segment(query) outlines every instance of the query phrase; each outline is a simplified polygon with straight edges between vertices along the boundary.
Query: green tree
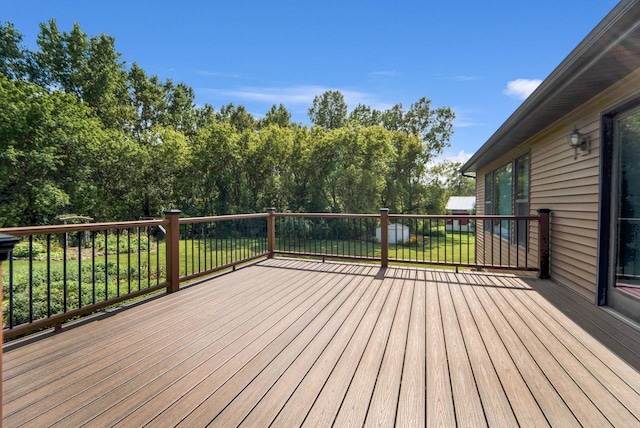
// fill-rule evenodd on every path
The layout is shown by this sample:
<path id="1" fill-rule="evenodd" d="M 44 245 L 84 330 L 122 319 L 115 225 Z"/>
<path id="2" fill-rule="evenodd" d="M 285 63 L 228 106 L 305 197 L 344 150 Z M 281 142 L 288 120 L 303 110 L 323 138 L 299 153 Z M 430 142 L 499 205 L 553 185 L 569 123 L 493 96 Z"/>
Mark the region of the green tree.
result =
<path id="1" fill-rule="evenodd" d="M 82 98 L 88 105 L 92 107 L 106 128 L 117 129 L 122 129 L 131 122 L 133 110 L 130 104 L 127 86 L 127 74 L 124 69 L 124 63 L 120 59 L 121 55 L 115 50 L 115 40 L 112 36 L 102 35 L 90 38 L 89 51 L 86 68 L 82 74 Z"/>
<path id="2" fill-rule="evenodd" d="M 98 146 L 106 140 L 100 125 L 91 115 L 91 110 L 77 101 L 74 96 L 58 91 L 51 93 L 32 83 L 8 80 L 5 76 L 0 76 L 0 177 L 0 222 L 3 226 L 32 225 L 54 222 L 55 216 L 63 212 L 86 212 L 92 210 L 96 203 L 95 197 L 91 194 L 92 187 L 90 179 L 92 168 L 90 161 Z"/>
<path id="3" fill-rule="evenodd" d="M 445 207 L 448 201 L 451 196 L 475 196 L 475 180 L 471 178 L 463 176 L 460 171 L 463 163 L 448 161 L 445 160 L 428 168 L 426 175 L 426 199 L 424 209 L 430 214 L 445 214 Z"/>
<path id="4" fill-rule="evenodd" d="M 415 135 L 419 137 L 424 145 L 424 153 L 431 159 L 442 153 L 443 149 L 450 145 L 450 141 L 453 131 L 453 120 L 456 118 L 454 112 L 449 107 L 441 107 L 434 110 L 431 107 L 431 101 L 424 97 L 417 102 L 412 104 L 409 110 L 405 111 L 402 104 L 396 104 L 391 108 L 381 113 L 382 121 L 383 126 L 389 130 L 403 132 L 410 135 Z"/>
<path id="5" fill-rule="evenodd" d="M 325 132 L 321 139 L 313 145 L 311 155 L 314 174 L 311 181 L 316 189 L 321 189 L 325 204 L 334 212 L 371 212 L 379 209 L 389 169 L 390 162 L 393 156 L 393 148 L 391 144 L 391 133 L 379 126 L 369 127 L 354 126 L 341 128 Z M 321 205 L 318 200 L 316 204 Z"/>
<path id="6" fill-rule="evenodd" d="M 166 113 L 163 121 L 164 125 L 171 126 L 187 135 L 194 135 L 196 131 L 195 98 L 195 94 L 192 88 L 183 83 L 174 84 L 170 79 L 165 84 L 165 98 L 167 101 Z"/>
<path id="7" fill-rule="evenodd" d="M 35 53 L 35 59 L 42 78 L 41 85 L 56 88 L 76 95 L 81 100 L 83 96 L 83 83 L 86 78 L 86 68 L 89 55 L 89 41 L 86 34 L 81 30 L 78 23 L 74 23 L 72 31 L 68 33 L 59 31 L 56 20 L 52 19 L 47 23 L 41 23 L 37 41 L 40 51 Z"/>
<path id="8" fill-rule="evenodd" d="M 282 209 L 287 207 L 289 198 L 284 189 L 284 178 L 289 172 L 287 162 L 291 157 L 290 153 L 292 149 L 293 131 L 289 128 L 271 125 L 256 133 L 252 132 L 246 136 L 248 144 L 245 156 L 245 176 L 250 198 L 246 211 L 262 211 L 271 206 L 276 206 Z"/>
<path id="9" fill-rule="evenodd" d="M 231 102 L 220 109 L 220 110 L 216 115 L 216 120 L 221 123 L 229 123 L 237 132 L 241 133 L 247 130 L 254 130 L 256 127 L 256 120 L 251 114 L 246 111 L 245 107 L 241 105 L 236 107 Z"/>
<path id="10" fill-rule="evenodd" d="M 22 44 L 23 35 L 15 29 L 12 23 L 6 21 L 6 24 L 0 24 L 0 73 L 11 79 L 20 79 L 27 80 L 33 72 L 33 60 L 31 54 Z"/>
<path id="11" fill-rule="evenodd" d="M 128 73 L 128 81 L 131 104 L 136 113 L 137 119 L 133 125 L 133 130 L 135 134 L 139 134 L 151 128 L 160 122 L 163 114 L 166 109 L 166 103 L 164 95 L 165 91 L 163 86 L 157 76 L 148 76 L 143 69 L 134 62 L 131 67 Z"/>
<path id="12" fill-rule="evenodd" d="M 419 213 L 424 196 L 424 174 L 426 169 L 425 165 L 429 158 L 430 154 L 426 152 L 423 144 L 417 136 L 398 131 L 392 131 L 392 145 L 394 149 L 394 155 L 391 165 L 383 200 L 383 204 L 395 212 L 408 213 Z"/>
<path id="13" fill-rule="evenodd" d="M 382 112 L 379 111 L 363 104 L 359 104 L 358 106 L 349 113 L 348 120 L 362 126 L 367 126 L 382 125 Z"/>
<path id="14" fill-rule="evenodd" d="M 122 132 L 114 130 L 108 130 L 108 138 L 100 146 L 93 158 L 94 164 L 93 173 L 91 179 L 95 187 L 96 195 L 100 202 L 92 216 L 97 219 L 114 221 L 119 220 L 130 220 L 137 219 L 144 214 L 143 206 L 145 193 L 146 193 L 144 175 L 148 168 L 148 154 L 140 144 L 134 139 Z"/>
<path id="15" fill-rule="evenodd" d="M 189 205 L 193 215 L 231 214 L 239 212 L 243 183 L 243 160 L 239 134 L 235 130 L 229 123 L 216 123 L 200 129 L 194 140 L 191 150 L 192 155 L 187 170 L 187 174 L 191 179 L 191 184 L 188 194 Z"/>
<path id="16" fill-rule="evenodd" d="M 144 144 L 140 147 L 143 170 L 137 173 L 141 184 L 139 197 L 140 216 L 147 217 L 156 217 L 161 216 L 164 210 L 178 206 L 182 200 L 181 192 L 185 189 L 184 182 L 184 175 L 190 156 L 190 148 L 183 133 L 172 128 L 156 125 L 142 135 Z"/>
<path id="17" fill-rule="evenodd" d="M 393 148 L 391 144 L 391 133 L 379 126 L 357 127 L 341 137 L 338 168 L 335 172 L 335 190 L 340 201 L 340 210 L 346 212 L 374 212 L 379 209 L 382 201 L 382 196 L 393 155 Z"/>
<path id="18" fill-rule="evenodd" d="M 337 129 L 344 125 L 347 117 L 347 106 L 342 93 L 338 91 L 326 91 L 321 95 L 314 98 L 312 107 L 307 111 L 311 122 L 316 126 L 320 126 L 328 130 Z"/>
<path id="19" fill-rule="evenodd" d="M 290 127 L 291 114 L 285 107 L 283 104 L 279 104 L 279 106 L 273 105 L 270 110 L 266 113 L 265 117 L 259 121 L 259 128 L 265 128 L 271 125 L 276 125 L 282 128 Z"/>

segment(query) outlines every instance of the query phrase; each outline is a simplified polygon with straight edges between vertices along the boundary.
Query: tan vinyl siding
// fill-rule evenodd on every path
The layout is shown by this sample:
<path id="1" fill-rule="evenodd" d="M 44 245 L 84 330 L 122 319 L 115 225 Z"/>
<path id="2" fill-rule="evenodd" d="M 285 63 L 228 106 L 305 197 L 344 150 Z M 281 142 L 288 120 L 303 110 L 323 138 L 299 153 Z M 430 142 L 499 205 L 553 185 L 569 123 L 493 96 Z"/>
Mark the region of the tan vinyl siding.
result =
<path id="1" fill-rule="evenodd" d="M 486 173 L 528 151 L 531 155 L 530 207 L 532 215 L 540 208 L 551 208 L 551 276 L 557 283 L 572 288 L 591 300 L 595 301 L 596 283 L 598 230 L 599 224 L 600 127 L 602 114 L 631 99 L 640 92 L 640 69 L 627 78 L 609 88 L 580 107 L 560 119 L 546 129 L 479 171 L 477 175 L 477 199 L 484 202 L 484 177 Z M 567 135 L 576 127 L 590 138 L 590 152 L 585 155 L 579 153 L 574 160 L 574 151 L 566 143 Z M 535 227 L 530 231 L 530 242 L 537 258 L 537 231 Z"/>

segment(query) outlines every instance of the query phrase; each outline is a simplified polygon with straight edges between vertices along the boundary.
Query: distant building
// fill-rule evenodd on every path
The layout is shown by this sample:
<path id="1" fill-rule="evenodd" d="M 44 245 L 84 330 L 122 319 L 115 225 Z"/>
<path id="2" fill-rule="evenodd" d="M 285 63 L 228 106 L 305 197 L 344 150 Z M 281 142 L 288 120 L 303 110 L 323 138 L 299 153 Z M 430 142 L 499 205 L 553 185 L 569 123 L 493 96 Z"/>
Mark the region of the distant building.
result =
<path id="1" fill-rule="evenodd" d="M 476 200 L 476 196 L 451 196 L 445 208 L 448 214 L 455 215 L 470 215 L 475 212 Z M 461 232 L 469 232 L 474 230 L 473 224 L 467 219 L 448 219 L 446 222 L 446 231 Z"/>
<path id="2" fill-rule="evenodd" d="M 475 210 L 476 202 L 476 196 L 453 196 L 449 198 L 449 199 L 445 208 L 448 212 L 448 214 L 457 215 L 457 214 L 464 215 L 468 215 L 472 214 Z"/>
<path id="3" fill-rule="evenodd" d="M 398 224 L 392 223 L 388 225 L 388 244 L 396 244 L 400 243 L 405 242 L 410 239 L 410 231 L 409 226 Z M 381 243 L 382 236 L 381 232 L 381 228 L 376 228 L 376 239 Z"/>

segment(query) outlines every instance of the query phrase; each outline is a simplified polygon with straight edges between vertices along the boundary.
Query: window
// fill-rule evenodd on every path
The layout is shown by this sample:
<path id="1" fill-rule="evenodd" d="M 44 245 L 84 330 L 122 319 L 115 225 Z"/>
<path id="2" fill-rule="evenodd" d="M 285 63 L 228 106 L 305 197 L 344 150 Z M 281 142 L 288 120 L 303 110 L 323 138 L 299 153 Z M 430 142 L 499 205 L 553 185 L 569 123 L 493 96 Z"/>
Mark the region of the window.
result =
<path id="1" fill-rule="evenodd" d="M 529 205 L 530 170 L 530 156 L 527 154 L 515 160 L 515 192 L 514 215 L 519 216 L 527 216 L 530 214 Z M 528 228 L 528 222 L 524 220 L 518 220 L 516 223 L 516 229 L 515 234 L 518 245 L 527 248 Z"/>
<path id="2" fill-rule="evenodd" d="M 512 164 L 508 164 L 495 170 L 493 174 L 494 180 L 493 192 L 494 194 L 494 215 L 512 215 Z M 510 238 L 510 222 L 503 220 L 496 220 L 494 223 L 494 227 L 493 232 L 498 235 L 504 238 Z"/>
<path id="3" fill-rule="evenodd" d="M 506 215 L 529 216 L 530 157 L 528 153 L 501 167 L 489 172 L 485 175 L 485 215 Z M 504 238 L 509 239 L 526 248 L 528 233 L 528 222 L 524 220 L 513 222 L 506 220 L 497 220 L 493 222 L 485 221 L 485 230 L 489 231 Z"/>
<path id="4" fill-rule="evenodd" d="M 485 206 L 484 215 L 493 215 L 493 173 L 491 172 L 485 175 Z M 492 229 L 491 220 L 484 220 L 484 230 L 486 231 Z"/>

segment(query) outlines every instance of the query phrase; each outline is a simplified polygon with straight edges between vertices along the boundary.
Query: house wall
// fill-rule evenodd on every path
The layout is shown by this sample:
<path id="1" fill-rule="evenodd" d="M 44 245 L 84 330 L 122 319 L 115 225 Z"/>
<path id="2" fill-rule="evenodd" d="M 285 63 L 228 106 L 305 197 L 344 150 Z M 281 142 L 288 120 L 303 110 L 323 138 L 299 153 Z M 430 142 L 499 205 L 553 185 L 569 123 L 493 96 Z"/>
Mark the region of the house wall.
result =
<path id="1" fill-rule="evenodd" d="M 561 118 L 544 130 L 477 172 L 477 214 L 484 214 L 484 177 L 486 173 L 507 163 L 529 151 L 531 158 L 530 194 L 530 214 L 535 215 L 538 208 L 551 208 L 551 277 L 558 283 L 576 290 L 589 299 L 595 302 L 599 216 L 600 133 L 601 115 L 620 105 L 640 96 L 640 68 L 623 80 L 605 90 L 578 108 Z M 566 139 L 575 127 L 590 137 L 590 152 L 584 155 L 578 152 L 578 157 L 574 160 L 574 150 L 567 145 Z M 537 231 L 535 227 L 530 230 L 531 253 L 537 258 Z M 487 240 L 488 234 L 479 233 L 479 239 L 484 235 Z"/>

